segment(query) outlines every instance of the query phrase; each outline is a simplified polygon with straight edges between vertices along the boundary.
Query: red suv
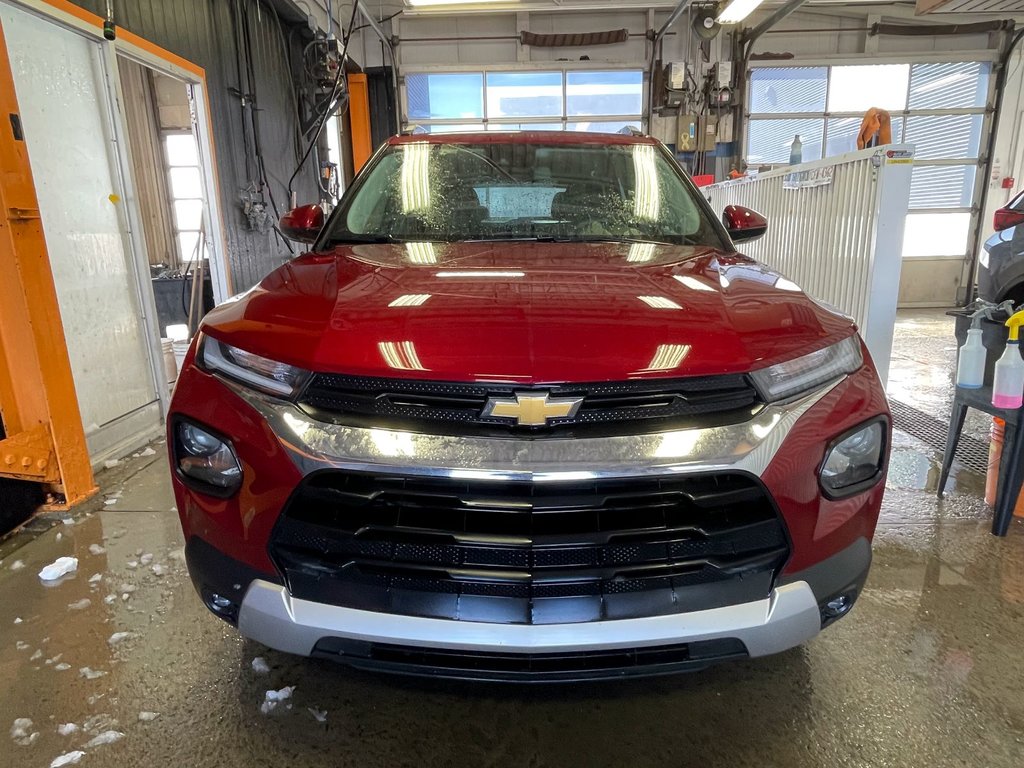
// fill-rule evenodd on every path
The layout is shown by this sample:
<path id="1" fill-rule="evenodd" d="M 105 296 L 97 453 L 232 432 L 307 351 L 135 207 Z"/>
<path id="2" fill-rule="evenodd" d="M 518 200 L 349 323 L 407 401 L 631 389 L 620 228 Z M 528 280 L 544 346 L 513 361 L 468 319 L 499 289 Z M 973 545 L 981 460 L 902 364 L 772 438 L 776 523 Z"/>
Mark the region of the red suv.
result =
<path id="1" fill-rule="evenodd" d="M 781 651 L 804 642 L 851 608 L 866 579 L 888 457 L 889 413 L 876 371 L 852 321 L 807 297 L 792 282 L 737 252 L 733 243 L 763 234 L 767 222 L 751 210 L 730 207 L 720 223 L 661 143 L 641 136 L 563 133 L 411 135 L 392 139 L 371 159 L 325 224 L 317 207 L 296 208 L 281 220 L 286 234 L 314 242 L 312 249 L 209 314 L 183 366 L 168 422 L 171 465 L 190 572 L 205 605 L 248 637 L 282 651 L 409 673 L 497 679 L 561 680 L 674 671 Z"/>

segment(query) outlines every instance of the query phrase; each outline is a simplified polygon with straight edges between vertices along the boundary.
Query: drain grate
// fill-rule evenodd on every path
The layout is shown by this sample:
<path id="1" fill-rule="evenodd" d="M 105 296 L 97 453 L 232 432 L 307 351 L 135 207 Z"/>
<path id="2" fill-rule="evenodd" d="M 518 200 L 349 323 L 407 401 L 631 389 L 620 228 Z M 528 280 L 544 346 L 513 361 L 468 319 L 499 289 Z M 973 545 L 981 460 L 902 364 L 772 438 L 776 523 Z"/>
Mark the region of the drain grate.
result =
<path id="1" fill-rule="evenodd" d="M 893 417 L 893 427 L 923 442 L 936 450 L 940 455 L 944 452 L 948 429 L 948 424 L 930 415 L 911 406 L 896 400 L 890 400 L 890 407 Z M 954 459 L 965 468 L 983 475 L 987 472 L 989 444 L 972 436 L 962 433 Z"/>

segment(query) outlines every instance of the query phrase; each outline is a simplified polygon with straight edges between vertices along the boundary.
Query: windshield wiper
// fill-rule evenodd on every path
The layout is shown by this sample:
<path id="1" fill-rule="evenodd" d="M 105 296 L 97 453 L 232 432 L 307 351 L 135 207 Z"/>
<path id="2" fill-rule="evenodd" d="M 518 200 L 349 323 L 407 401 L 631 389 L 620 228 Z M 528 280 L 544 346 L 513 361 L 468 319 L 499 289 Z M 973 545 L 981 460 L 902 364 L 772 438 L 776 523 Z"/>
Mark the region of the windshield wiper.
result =
<path id="1" fill-rule="evenodd" d="M 674 243 L 667 240 L 650 239 L 633 237 L 603 236 L 538 235 L 511 236 L 496 238 L 480 238 L 480 240 L 490 240 L 494 239 L 556 243 L 611 243 L 669 245 L 702 245 L 699 241 L 684 236 L 681 243 Z"/>
<path id="2" fill-rule="evenodd" d="M 451 147 L 460 152 L 466 153 L 480 160 L 492 169 L 518 186 L 521 182 L 507 171 L 499 166 L 496 162 L 485 156 L 454 143 Z"/>
<path id="3" fill-rule="evenodd" d="M 351 237 L 331 237 L 326 244 L 327 248 L 340 244 L 344 245 L 367 244 L 396 243 L 402 243 L 406 241 L 385 235 L 360 235 Z"/>

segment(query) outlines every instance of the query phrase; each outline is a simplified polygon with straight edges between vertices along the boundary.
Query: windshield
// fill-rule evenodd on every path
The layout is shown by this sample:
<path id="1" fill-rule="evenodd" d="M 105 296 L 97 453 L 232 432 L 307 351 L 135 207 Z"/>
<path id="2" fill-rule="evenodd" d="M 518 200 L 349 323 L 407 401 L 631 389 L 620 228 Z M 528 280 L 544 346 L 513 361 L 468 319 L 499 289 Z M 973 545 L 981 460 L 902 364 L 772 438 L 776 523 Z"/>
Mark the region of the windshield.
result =
<path id="1" fill-rule="evenodd" d="M 531 239 L 563 241 L 635 240 L 679 244 L 704 244 L 721 248 L 724 243 L 668 156 L 651 144 L 548 144 L 513 141 L 481 144 L 435 143 L 419 142 L 396 145 L 383 152 L 333 218 L 323 244 L 351 242 L 505 240 Z"/>

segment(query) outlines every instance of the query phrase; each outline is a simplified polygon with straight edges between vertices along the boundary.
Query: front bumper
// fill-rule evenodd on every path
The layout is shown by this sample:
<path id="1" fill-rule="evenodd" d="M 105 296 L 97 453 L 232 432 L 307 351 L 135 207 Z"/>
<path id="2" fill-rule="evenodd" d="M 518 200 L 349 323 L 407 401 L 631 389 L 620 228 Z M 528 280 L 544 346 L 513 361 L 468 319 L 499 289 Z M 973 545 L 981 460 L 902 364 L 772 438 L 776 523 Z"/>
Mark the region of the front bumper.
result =
<path id="1" fill-rule="evenodd" d="M 871 561 L 870 543 L 861 538 L 850 547 L 807 571 L 789 576 L 764 600 L 688 613 L 625 620 L 547 625 L 517 625 L 443 620 L 352 609 L 295 599 L 283 585 L 255 577 L 249 584 L 236 617 L 241 634 L 274 649 L 305 656 L 329 656 L 357 666 L 450 677 L 519 680 L 563 680 L 661 673 L 704 667 L 727 658 L 759 657 L 785 651 L 814 637 L 822 627 L 821 606 L 840 593 L 856 598 L 863 586 Z M 250 575 L 246 567 L 220 555 L 193 538 L 186 551 L 191 574 L 200 592 L 207 596 L 215 589 L 230 595 L 238 580 Z"/>
<path id="2" fill-rule="evenodd" d="M 749 422 L 722 427 L 616 438 L 525 440 L 445 437 L 379 429 L 359 429 L 313 421 L 292 406 L 232 386 L 187 366 L 172 411 L 200 422 L 215 425 L 234 438 L 245 478 L 241 492 L 230 500 L 212 500 L 174 480 L 186 539 L 207 544 L 209 549 L 242 566 L 240 578 L 228 580 L 190 558 L 190 570 L 205 599 L 212 585 L 237 604 L 235 618 L 242 633 L 273 648 L 304 655 L 328 655 L 353 664 L 461 677 L 557 679 L 673 671 L 740 656 L 763 656 L 800 644 L 822 629 L 821 606 L 838 593 L 857 596 L 870 562 L 870 541 L 881 500 L 883 484 L 850 498 L 830 502 L 821 495 L 816 474 L 829 439 L 887 410 L 877 378 L 869 367 L 799 401 L 765 409 Z M 290 594 L 268 553 L 268 542 L 288 497 L 303 479 L 320 470 L 371 471 L 500 483 L 509 481 L 539 483 L 587 479 L 665 477 L 714 472 L 741 472 L 759 478 L 782 514 L 791 543 L 791 557 L 764 599 L 671 614 L 599 620 L 501 624 L 390 613 L 300 599 Z"/>

